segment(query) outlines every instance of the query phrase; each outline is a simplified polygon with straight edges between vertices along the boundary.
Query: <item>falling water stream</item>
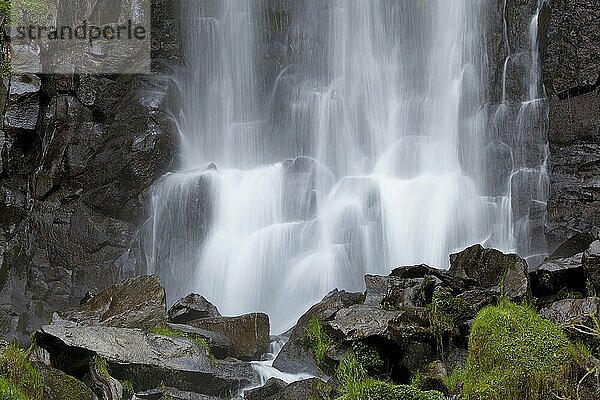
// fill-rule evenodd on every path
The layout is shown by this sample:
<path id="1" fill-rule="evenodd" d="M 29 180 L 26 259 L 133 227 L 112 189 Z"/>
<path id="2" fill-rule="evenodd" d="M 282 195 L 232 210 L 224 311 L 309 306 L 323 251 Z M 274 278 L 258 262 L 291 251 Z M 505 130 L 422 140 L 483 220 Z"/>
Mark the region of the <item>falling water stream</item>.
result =
<path id="1" fill-rule="evenodd" d="M 181 171 L 167 175 L 154 186 L 147 257 L 149 271 L 161 275 L 172 301 L 192 291 L 203 294 L 229 316 L 256 311 L 269 313 L 273 333 L 283 332 L 294 324 L 298 316 L 332 289 L 362 290 L 365 273 L 387 274 L 395 266 L 422 263 L 447 268 L 449 254 L 476 243 L 518 253 L 533 260 L 546 251 L 538 229 L 545 215 L 547 146 L 543 124 L 545 110 L 537 57 L 537 14 L 532 18 L 530 47 L 524 52 L 532 58 L 525 99 L 510 100 L 506 93 L 507 73 L 520 50 L 510 44 L 507 32 L 501 101 L 493 106 L 488 87 L 487 18 L 491 2 L 482 0 L 349 0 L 297 1 L 295 18 L 272 17 L 267 11 L 268 0 L 221 0 L 217 2 L 191 2 L 182 8 L 186 31 L 178 122 L 181 133 Z M 281 51 L 281 40 L 265 41 L 265 30 L 277 30 L 285 23 L 289 40 Z M 285 62 L 274 62 L 272 55 L 279 51 Z"/>

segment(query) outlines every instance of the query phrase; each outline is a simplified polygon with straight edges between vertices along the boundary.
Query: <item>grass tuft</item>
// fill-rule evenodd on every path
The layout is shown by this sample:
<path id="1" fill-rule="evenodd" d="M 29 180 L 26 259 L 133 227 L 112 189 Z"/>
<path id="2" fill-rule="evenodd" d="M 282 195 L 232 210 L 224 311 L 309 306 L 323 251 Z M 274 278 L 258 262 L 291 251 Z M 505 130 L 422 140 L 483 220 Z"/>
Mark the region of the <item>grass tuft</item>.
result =
<path id="1" fill-rule="evenodd" d="M 307 345 L 311 347 L 314 353 L 315 360 L 318 366 L 322 363 L 328 350 L 335 342 L 324 332 L 323 328 L 322 321 L 317 318 L 313 318 L 308 324 L 305 329 L 306 333 L 305 337 Z"/>
<path id="2" fill-rule="evenodd" d="M 444 396 L 440 393 L 435 391 L 423 391 L 412 386 L 404 385 L 396 385 L 392 383 L 377 380 L 368 376 L 366 371 L 351 351 L 340 363 L 337 370 L 337 378 L 340 384 L 340 391 L 343 395 L 337 400 L 444 400 Z"/>
<path id="3" fill-rule="evenodd" d="M 5 348 L 0 358 L 0 375 L 3 379 L 3 390 L 16 393 L 14 398 L 19 399 L 19 393 L 21 393 L 31 400 L 38 400 L 42 399 L 44 390 L 44 384 L 40 372 L 32 364 L 29 360 L 28 352 L 21 350 L 18 344 L 14 343 Z"/>

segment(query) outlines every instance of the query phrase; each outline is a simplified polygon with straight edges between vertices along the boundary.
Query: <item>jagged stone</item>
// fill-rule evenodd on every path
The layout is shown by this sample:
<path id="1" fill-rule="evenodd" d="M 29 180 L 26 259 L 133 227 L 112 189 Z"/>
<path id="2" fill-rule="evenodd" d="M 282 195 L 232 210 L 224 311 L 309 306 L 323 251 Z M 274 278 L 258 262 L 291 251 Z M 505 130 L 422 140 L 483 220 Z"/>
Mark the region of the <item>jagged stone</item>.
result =
<path id="1" fill-rule="evenodd" d="M 144 276 L 128 280 L 94 296 L 76 309 L 60 313 L 62 318 L 82 324 L 110 326 L 128 328 L 147 328 L 162 324 L 167 321 L 167 316 L 165 302 L 165 291 L 156 276 Z"/>
<path id="2" fill-rule="evenodd" d="M 35 335 L 36 342 L 49 352 L 54 366 L 75 377 L 82 376 L 87 372 L 90 359 L 95 355 L 102 357 L 107 361 L 112 376 L 120 380 L 130 380 L 135 382 L 136 388 L 155 388 L 163 386 L 174 387 L 179 390 L 219 397 L 232 396 L 239 388 L 257 384 L 258 376 L 250 364 L 234 360 L 214 360 L 206 349 L 189 339 L 160 336 L 136 329 L 81 325 L 57 318 L 52 324 L 44 326 Z"/>
<path id="3" fill-rule="evenodd" d="M 570 258 L 547 260 L 538 266 L 531 269 L 529 274 L 531 280 L 532 292 L 534 297 L 542 297 L 555 295 L 561 290 L 565 290 L 576 291 L 582 293 L 585 291 L 585 278 L 582 266 L 582 254 L 578 254 Z"/>
<path id="4" fill-rule="evenodd" d="M 596 297 L 590 297 L 592 298 L 578 299 L 567 299 L 555 302 L 549 306 L 544 308 L 540 311 L 540 315 L 548 319 L 565 328 L 575 325 L 582 325 L 591 326 L 591 315 L 597 315 L 600 304 L 600 298 Z"/>
<path id="5" fill-rule="evenodd" d="M 582 263 L 584 274 L 586 278 L 593 286 L 596 291 L 600 294 L 600 241 L 594 241 L 590 246 L 583 254 Z"/>
<path id="6" fill-rule="evenodd" d="M 265 400 L 273 398 L 275 396 L 280 394 L 288 385 L 287 383 L 280 379 L 275 378 L 271 378 L 261 387 L 254 389 L 248 391 L 244 393 L 244 398 L 247 400 Z"/>
<path id="7" fill-rule="evenodd" d="M 515 254 L 506 254 L 494 249 L 486 249 L 479 245 L 475 245 L 459 253 L 450 256 L 451 267 L 449 273 L 455 276 L 469 279 L 476 282 L 477 286 L 484 288 L 501 287 L 503 291 L 503 295 L 512 299 L 520 299 L 524 298 L 528 295 L 530 290 L 527 272 L 527 262 Z"/>
<path id="8" fill-rule="evenodd" d="M 231 352 L 231 356 L 241 360 L 260 360 L 262 355 L 268 353 L 270 340 L 270 328 L 269 319 L 266 314 L 258 313 L 254 313 L 236 317 L 214 317 L 195 320 L 188 322 L 188 325 L 208 331 L 217 333 L 224 336 L 229 339 L 232 345 Z"/>
<path id="9" fill-rule="evenodd" d="M 189 295 L 177 301 L 168 311 L 170 322 L 177 324 L 184 324 L 193 320 L 211 317 L 217 317 L 221 316 L 216 306 L 211 303 L 202 296 L 197 294 L 189 294 Z"/>

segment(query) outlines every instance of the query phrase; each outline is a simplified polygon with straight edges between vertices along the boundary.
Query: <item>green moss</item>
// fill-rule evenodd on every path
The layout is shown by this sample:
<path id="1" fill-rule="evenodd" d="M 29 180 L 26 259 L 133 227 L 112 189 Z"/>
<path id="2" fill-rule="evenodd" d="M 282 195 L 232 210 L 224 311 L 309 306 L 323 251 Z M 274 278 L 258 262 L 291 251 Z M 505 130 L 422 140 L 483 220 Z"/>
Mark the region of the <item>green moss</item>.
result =
<path id="1" fill-rule="evenodd" d="M 336 375 L 340 385 L 340 391 L 342 395 L 338 400 L 444 400 L 444 396 L 440 393 L 434 391 L 426 392 L 411 386 L 405 385 L 395 385 L 392 383 L 376 380 L 368 376 L 365 369 L 358 361 L 352 352 L 343 358 L 338 367 Z"/>
<path id="2" fill-rule="evenodd" d="M 0 376 L 0 399 L 5 400 L 31 400 L 12 382 L 4 377 Z"/>
<path id="3" fill-rule="evenodd" d="M 497 307 L 488 306 L 478 314 L 473 324 L 469 341 L 469 349 L 462 391 L 464 399 L 491 400 L 538 400 L 552 398 L 556 395 L 568 396 L 571 389 L 572 372 L 577 355 L 577 350 L 568 340 L 563 331 L 551 322 L 542 318 L 530 308 L 513 304 L 503 299 Z"/>
<path id="4" fill-rule="evenodd" d="M 557 293 L 557 297 L 559 300 L 570 299 L 581 299 L 584 297 L 582 293 L 577 291 L 572 290 L 567 288 L 563 288 Z"/>
<path id="5" fill-rule="evenodd" d="M 71 400 L 75 399 L 82 400 L 89 400 L 95 397 L 92 392 L 84 383 L 60 371 L 53 368 L 44 368 L 44 376 L 46 384 L 49 388 L 48 400 Z"/>
<path id="6" fill-rule="evenodd" d="M 449 376 L 444 378 L 444 384 L 448 390 L 449 394 L 454 395 L 459 395 L 461 391 L 463 383 L 465 379 L 465 372 L 463 368 L 458 367 L 453 369 Z"/>
<path id="7" fill-rule="evenodd" d="M 205 339 L 194 336 L 194 335 L 179 331 L 174 330 L 164 327 L 153 327 L 148 329 L 148 331 L 154 334 L 162 336 L 173 337 L 191 340 L 208 352 L 209 355 L 211 355 L 211 351 L 210 347 Z"/>
<path id="8" fill-rule="evenodd" d="M 31 400 L 38 400 L 42 399 L 44 388 L 44 384 L 42 380 L 40 372 L 33 366 L 28 357 L 28 352 L 22 351 L 16 343 L 13 343 L 4 350 L 0 358 L 0 376 L 10 382 Z"/>
<path id="9" fill-rule="evenodd" d="M 377 369 L 383 367 L 385 363 L 377 349 L 371 346 L 365 344 L 361 342 L 355 342 L 352 346 L 353 352 L 357 360 L 364 368 L 368 369 L 373 368 Z"/>
<path id="10" fill-rule="evenodd" d="M 322 322 L 317 318 L 313 318 L 308 324 L 305 329 L 306 333 L 305 339 L 308 346 L 310 346 L 313 351 L 316 363 L 320 365 L 323 361 L 328 350 L 335 342 L 324 332 Z"/>

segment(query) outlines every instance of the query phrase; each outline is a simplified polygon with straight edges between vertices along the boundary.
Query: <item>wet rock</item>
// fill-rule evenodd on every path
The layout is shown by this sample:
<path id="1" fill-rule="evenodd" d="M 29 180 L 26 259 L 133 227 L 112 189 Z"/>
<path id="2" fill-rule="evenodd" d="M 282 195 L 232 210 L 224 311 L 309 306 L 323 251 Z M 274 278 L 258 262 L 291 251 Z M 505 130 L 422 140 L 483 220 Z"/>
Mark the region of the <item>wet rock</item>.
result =
<path id="1" fill-rule="evenodd" d="M 40 111 L 39 94 L 41 87 L 41 79 L 35 75 L 29 74 L 20 74 L 11 77 L 9 96 L 9 102 L 4 115 L 4 130 L 11 134 L 17 134 L 21 131 L 30 131 L 35 130 L 38 120 Z"/>
<path id="2" fill-rule="evenodd" d="M 582 293 L 585 291 L 585 278 L 582 266 L 582 254 L 578 254 L 570 258 L 547 260 L 538 266 L 531 269 L 529 274 L 531 280 L 532 292 L 534 297 L 542 297 L 555 295 L 561 290 L 565 290 L 574 291 Z"/>
<path id="3" fill-rule="evenodd" d="M 281 393 L 288 385 L 287 383 L 282 380 L 275 378 L 271 378 L 261 387 L 245 392 L 244 397 L 247 400 L 264 400 L 269 399 Z"/>
<path id="4" fill-rule="evenodd" d="M 221 316 L 216 306 L 211 303 L 202 296 L 197 294 L 191 294 L 179 300 L 169 309 L 168 313 L 170 322 L 177 324 L 184 324 L 193 320 L 211 317 L 217 317 Z"/>
<path id="5" fill-rule="evenodd" d="M 326 383 L 317 378 L 313 378 L 292 383 L 288 385 L 281 391 L 269 397 L 260 397 L 261 400 L 304 400 L 313 398 L 318 399 L 330 398 L 331 393 Z M 260 398 L 256 397 L 254 398 L 257 400 Z"/>
<path id="6" fill-rule="evenodd" d="M 91 325 L 100 325 L 127 328 L 147 328 L 162 324 L 167 321 L 167 316 L 165 302 L 165 291 L 156 276 L 143 276 L 138 278 L 127 280 L 95 296 L 74 310 L 61 313 L 62 318 L 82 324 Z"/>
<path id="7" fill-rule="evenodd" d="M 366 295 L 364 304 L 379 307 L 386 309 L 395 309 L 404 306 L 424 306 L 431 299 L 434 289 L 442 283 L 437 277 L 430 276 L 419 278 L 402 278 L 394 276 L 382 277 L 384 276 L 365 275 L 366 291 Z"/>
<path id="8" fill-rule="evenodd" d="M 317 368 L 312 350 L 307 347 L 305 342 L 306 332 L 306 327 L 312 319 L 317 319 L 321 321 L 328 321 L 333 319 L 340 310 L 360 303 L 362 295 L 358 293 L 351 293 L 335 290 L 327 295 L 323 300 L 309 309 L 305 314 L 301 316 L 297 323 L 290 333 L 290 337 L 275 360 L 273 366 L 283 372 L 298 374 L 299 373 L 307 373 L 315 375 L 319 375 L 319 368 Z"/>
<path id="9" fill-rule="evenodd" d="M 168 399 L 177 400 L 219 400 L 220 398 L 211 396 L 203 395 L 203 394 L 184 391 L 169 387 L 165 387 L 163 388 L 159 388 L 148 390 L 135 394 L 132 400 L 163 400 L 167 396 Z"/>
<path id="10" fill-rule="evenodd" d="M 120 380 L 130 380 L 135 382 L 136 388 L 174 387 L 180 390 L 212 396 L 223 397 L 232 395 L 241 387 L 252 385 L 258 383 L 258 377 L 250 364 L 232 360 L 223 361 L 212 359 L 207 350 L 188 339 L 161 336 L 135 329 L 95 326 L 78 325 L 74 322 L 57 319 L 51 325 L 47 325 L 35 334 L 36 342 L 49 352 L 54 366 L 71 375 L 77 377 L 85 375 L 91 357 L 97 355 L 106 359 L 112 376 Z"/>
<path id="11" fill-rule="evenodd" d="M 577 234 L 573 236 L 559 246 L 548 258 L 552 259 L 569 258 L 577 255 L 582 253 L 587 250 L 592 243 L 596 240 L 594 235 L 588 232 L 584 233 Z"/>
<path id="12" fill-rule="evenodd" d="M 590 246 L 583 254 L 582 263 L 584 274 L 587 280 L 592 284 L 596 291 L 600 293 L 600 241 L 594 241 Z"/>
<path id="13" fill-rule="evenodd" d="M 229 356 L 233 356 L 235 353 L 231 340 L 227 337 L 219 333 L 197 328 L 187 325 L 175 324 L 169 323 L 165 326 L 174 331 L 182 332 L 192 337 L 204 339 L 207 343 L 211 350 L 211 351 L 216 358 L 223 359 Z"/>
<path id="14" fill-rule="evenodd" d="M 547 307 L 543 308 L 540 312 L 541 316 L 550 320 L 563 327 L 569 327 L 575 325 L 582 325 L 591 326 L 591 320 L 590 315 L 597 315 L 600 304 L 600 298 L 596 297 L 590 297 L 592 298 L 578 299 L 567 299 L 556 302 Z"/>
<path id="15" fill-rule="evenodd" d="M 527 296 L 530 290 L 527 272 L 527 263 L 521 258 L 514 254 L 506 254 L 494 249 L 486 249 L 479 245 L 475 245 L 459 253 L 450 256 L 450 274 L 458 277 L 467 278 L 475 282 L 478 286 L 483 288 L 502 287 L 504 296 L 513 299 L 521 299 Z"/>
<path id="16" fill-rule="evenodd" d="M 396 277 L 404 279 L 422 278 L 429 277 L 441 281 L 443 285 L 451 288 L 456 291 L 464 291 L 476 284 L 476 281 L 463 277 L 459 277 L 439 268 L 434 268 L 424 264 L 411 266 L 404 266 L 396 268 L 390 273 L 390 277 Z"/>
<path id="17" fill-rule="evenodd" d="M 222 335 L 229 339 L 232 345 L 231 356 L 241 360 L 260 360 L 262 355 L 268 353 L 270 340 L 270 328 L 269 319 L 266 314 L 258 313 L 245 315 L 236 317 L 214 317 L 195 320 L 188 323 L 188 325 Z"/>

